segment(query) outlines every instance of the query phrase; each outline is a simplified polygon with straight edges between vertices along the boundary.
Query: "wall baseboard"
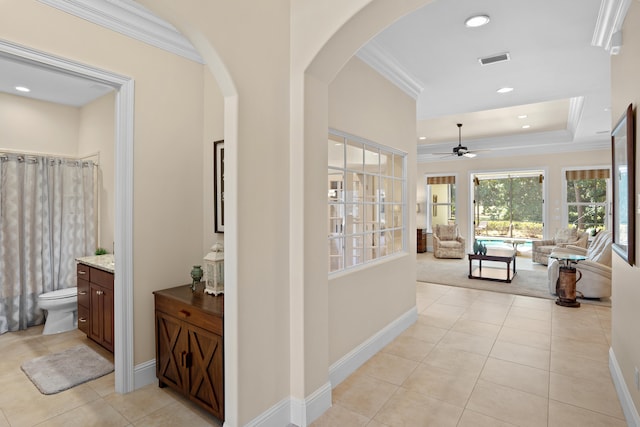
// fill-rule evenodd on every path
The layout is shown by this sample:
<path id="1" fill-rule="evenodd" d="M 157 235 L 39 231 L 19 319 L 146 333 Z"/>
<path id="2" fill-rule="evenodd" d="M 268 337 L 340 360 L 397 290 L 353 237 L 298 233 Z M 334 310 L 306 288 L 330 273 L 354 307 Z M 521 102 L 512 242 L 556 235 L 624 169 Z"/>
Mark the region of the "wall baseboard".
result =
<path id="1" fill-rule="evenodd" d="M 332 389 L 334 388 L 355 371 L 374 355 L 397 337 L 405 330 L 417 321 L 417 308 L 414 307 L 408 311 L 350 352 L 334 363 L 329 370 L 329 377 Z"/>
<path id="2" fill-rule="evenodd" d="M 323 414 L 327 410 L 331 407 L 332 403 L 331 384 L 328 382 L 322 386 L 303 400 L 295 398 L 291 398 L 291 413 L 290 422 L 300 427 L 305 427 L 309 425 Z"/>
<path id="3" fill-rule="evenodd" d="M 613 382 L 625 416 L 627 423 L 629 427 L 640 427 L 640 416 L 631 396 L 628 389 L 621 370 L 614 353 L 613 348 L 609 348 L 609 367 Z"/>
<path id="4" fill-rule="evenodd" d="M 145 386 L 157 381 L 156 374 L 156 362 L 154 358 L 150 360 L 134 366 L 134 389 L 138 389 Z"/>
<path id="5" fill-rule="evenodd" d="M 245 425 L 249 427 L 272 426 L 286 426 L 290 423 L 300 427 L 307 427 L 331 407 L 331 390 L 351 374 L 358 368 L 415 322 L 418 316 L 417 308 L 414 307 L 391 323 L 332 365 L 329 369 L 329 381 L 303 400 L 291 397 L 282 400 Z"/>

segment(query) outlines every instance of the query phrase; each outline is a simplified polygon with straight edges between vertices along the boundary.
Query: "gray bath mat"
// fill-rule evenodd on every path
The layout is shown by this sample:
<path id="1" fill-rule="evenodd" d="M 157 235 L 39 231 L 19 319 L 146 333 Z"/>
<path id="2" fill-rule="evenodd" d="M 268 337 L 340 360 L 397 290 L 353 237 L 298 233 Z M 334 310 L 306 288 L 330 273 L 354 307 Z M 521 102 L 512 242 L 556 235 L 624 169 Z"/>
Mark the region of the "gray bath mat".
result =
<path id="1" fill-rule="evenodd" d="M 23 363 L 21 368 L 42 394 L 54 394 L 105 375 L 113 371 L 114 367 L 112 363 L 85 345 L 79 345 L 61 352 L 35 358 Z"/>

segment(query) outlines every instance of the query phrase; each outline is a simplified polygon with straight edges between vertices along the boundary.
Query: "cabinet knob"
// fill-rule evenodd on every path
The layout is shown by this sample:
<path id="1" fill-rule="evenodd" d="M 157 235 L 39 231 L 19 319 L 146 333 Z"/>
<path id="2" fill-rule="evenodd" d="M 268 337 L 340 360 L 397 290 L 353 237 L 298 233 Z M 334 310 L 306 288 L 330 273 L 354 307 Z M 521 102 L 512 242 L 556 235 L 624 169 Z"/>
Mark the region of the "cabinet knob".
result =
<path id="1" fill-rule="evenodd" d="M 100 290 L 97 290 L 96 293 L 98 295 L 103 295 L 104 292 Z"/>
<path id="2" fill-rule="evenodd" d="M 78 322 L 84 323 L 87 322 L 87 319 L 83 317 L 79 317 L 81 318 L 78 318 Z"/>

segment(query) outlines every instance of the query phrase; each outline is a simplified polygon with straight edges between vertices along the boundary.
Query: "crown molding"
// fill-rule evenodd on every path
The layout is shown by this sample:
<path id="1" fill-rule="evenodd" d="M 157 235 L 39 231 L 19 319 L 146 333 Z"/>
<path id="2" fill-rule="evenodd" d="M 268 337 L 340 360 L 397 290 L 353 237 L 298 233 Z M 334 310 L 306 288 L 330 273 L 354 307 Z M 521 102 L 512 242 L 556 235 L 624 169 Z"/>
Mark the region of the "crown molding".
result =
<path id="1" fill-rule="evenodd" d="M 569 102 L 569 106 L 567 122 L 567 130 L 573 135 L 575 135 L 581 118 L 584 106 L 584 96 L 572 97 Z"/>
<path id="2" fill-rule="evenodd" d="M 471 150 L 487 150 L 478 155 L 478 158 L 519 157 L 531 155 L 541 155 L 559 153 L 604 150 L 611 150 L 609 137 L 595 137 L 578 141 L 574 140 L 573 135 L 569 130 L 545 132 L 516 136 L 507 136 L 495 138 L 487 138 L 464 141 L 465 145 L 469 146 Z M 458 144 L 458 140 L 445 143 L 418 145 L 417 152 L 418 163 L 428 163 L 444 161 L 458 161 L 462 160 L 449 155 L 433 154 L 451 152 L 453 146 Z"/>
<path id="3" fill-rule="evenodd" d="M 424 84 L 420 80 L 413 76 L 407 71 L 387 52 L 374 40 L 372 40 L 357 52 L 356 56 L 394 84 L 414 99 L 417 99 L 424 88 Z"/>
<path id="4" fill-rule="evenodd" d="M 612 49 L 612 45 L 613 35 L 621 29 L 632 0 L 602 0 L 592 40 L 592 46 L 602 47 L 612 54 L 617 54 L 616 49 Z"/>
<path id="5" fill-rule="evenodd" d="M 190 42 L 174 27 L 134 1 L 130 0 L 37 0 L 42 3 L 140 41 L 199 63 L 204 63 L 203 59 Z"/>

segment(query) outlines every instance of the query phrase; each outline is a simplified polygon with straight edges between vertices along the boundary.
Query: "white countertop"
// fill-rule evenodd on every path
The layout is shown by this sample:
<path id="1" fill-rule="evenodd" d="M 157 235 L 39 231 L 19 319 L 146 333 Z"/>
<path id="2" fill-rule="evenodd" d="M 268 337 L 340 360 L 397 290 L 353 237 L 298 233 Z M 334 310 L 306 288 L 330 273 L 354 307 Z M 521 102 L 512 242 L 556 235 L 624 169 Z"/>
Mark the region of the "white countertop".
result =
<path id="1" fill-rule="evenodd" d="M 77 262 L 97 268 L 114 274 L 115 265 L 114 264 L 114 254 L 105 254 L 103 255 L 97 255 L 93 256 L 81 257 L 76 258 Z"/>

